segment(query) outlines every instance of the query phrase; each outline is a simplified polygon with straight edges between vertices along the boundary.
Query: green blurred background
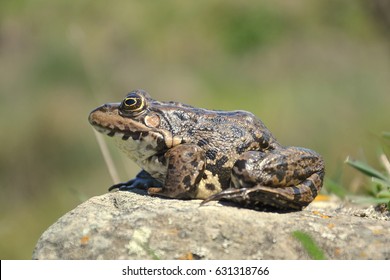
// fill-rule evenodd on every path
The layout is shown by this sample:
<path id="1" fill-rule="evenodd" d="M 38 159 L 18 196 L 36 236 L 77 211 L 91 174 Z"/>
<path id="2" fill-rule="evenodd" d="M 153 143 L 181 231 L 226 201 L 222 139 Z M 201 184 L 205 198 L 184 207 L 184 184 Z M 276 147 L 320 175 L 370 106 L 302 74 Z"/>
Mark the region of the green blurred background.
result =
<path id="1" fill-rule="evenodd" d="M 30 259 L 35 243 L 44 230 L 61 216 L 88 198 L 105 193 L 112 183 L 87 118 L 90 111 L 102 103 L 120 101 L 129 90 L 139 88 L 149 91 L 155 99 L 180 101 L 199 107 L 228 110 L 237 109 L 252 111 L 261 118 L 282 144 L 310 147 L 323 155 L 327 165 L 327 177 L 339 180 L 351 192 L 364 192 L 364 182 L 356 172 L 344 166 L 343 161 L 349 155 L 366 160 L 375 166 L 380 131 L 389 130 L 390 84 L 389 5 L 387 0 L 322 0 L 256 1 L 210 0 L 188 1 L 173 0 L 157 1 L 135 1 L 0 0 L 0 7 L 0 237 L 0 259 Z M 110 145 L 121 179 L 125 181 L 137 173 L 138 168 L 124 159 L 116 149 Z"/>

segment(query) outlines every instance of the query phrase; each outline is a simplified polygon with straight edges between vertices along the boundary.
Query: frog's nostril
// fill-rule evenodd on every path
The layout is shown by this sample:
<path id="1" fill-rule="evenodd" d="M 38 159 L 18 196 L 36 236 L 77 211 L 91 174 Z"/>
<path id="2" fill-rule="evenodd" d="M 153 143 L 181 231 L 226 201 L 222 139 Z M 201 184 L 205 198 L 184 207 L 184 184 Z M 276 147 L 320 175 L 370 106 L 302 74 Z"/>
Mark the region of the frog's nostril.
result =
<path id="1" fill-rule="evenodd" d="M 104 104 L 101 108 L 101 109 L 103 112 L 107 112 L 109 110 L 110 106 L 109 104 Z"/>

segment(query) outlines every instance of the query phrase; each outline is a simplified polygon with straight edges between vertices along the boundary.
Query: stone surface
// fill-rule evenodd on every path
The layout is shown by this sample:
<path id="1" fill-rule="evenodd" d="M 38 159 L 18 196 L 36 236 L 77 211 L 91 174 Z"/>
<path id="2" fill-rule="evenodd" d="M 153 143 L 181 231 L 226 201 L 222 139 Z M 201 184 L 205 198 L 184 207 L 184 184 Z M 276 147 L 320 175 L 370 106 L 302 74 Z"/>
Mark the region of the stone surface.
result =
<path id="1" fill-rule="evenodd" d="M 39 240 L 33 253 L 33 259 L 189 259 L 311 259 L 300 242 L 293 237 L 292 233 L 298 230 L 309 234 L 329 259 L 390 259 L 390 216 L 388 212 L 382 213 L 376 212 L 373 207 L 364 209 L 346 207 L 339 202 L 315 202 L 302 211 L 289 213 L 273 213 L 240 208 L 215 202 L 199 207 L 200 200 L 185 200 L 165 199 L 129 192 L 114 192 L 91 198 L 66 214 L 44 232 Z"/>

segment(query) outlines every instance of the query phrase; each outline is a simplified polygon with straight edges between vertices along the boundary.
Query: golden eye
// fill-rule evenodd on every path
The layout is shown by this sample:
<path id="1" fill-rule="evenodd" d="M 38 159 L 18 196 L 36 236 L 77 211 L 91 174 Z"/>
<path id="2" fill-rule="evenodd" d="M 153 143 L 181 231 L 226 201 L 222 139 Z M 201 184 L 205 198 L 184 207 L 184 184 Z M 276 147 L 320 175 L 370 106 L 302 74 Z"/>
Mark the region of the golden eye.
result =
<path id="1" fill-rule="evenodd" d="M 123 102 L 124 104 L 124 105 L 127 109 L 134 110 L 140 107 L 139 103 L 140 103 L 138 98 L 131 97 L 129 98 L 125 98 Z"/>
<path id="2" fill-rule="evenodd" d="M 144 109 L 146 105 L 144 97 L 136 93 L 131 93 L 125 97 L 120 106 L 121 111 L 125 114 L 136 115 L 140 113 Z"/>

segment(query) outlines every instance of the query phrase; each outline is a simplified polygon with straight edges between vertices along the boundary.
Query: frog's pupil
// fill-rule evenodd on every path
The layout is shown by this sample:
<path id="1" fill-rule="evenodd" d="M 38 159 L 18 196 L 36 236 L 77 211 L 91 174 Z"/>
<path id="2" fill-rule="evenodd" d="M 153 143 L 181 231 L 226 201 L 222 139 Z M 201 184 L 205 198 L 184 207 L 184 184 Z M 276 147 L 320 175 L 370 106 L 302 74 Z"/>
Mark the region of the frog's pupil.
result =
<path id="1" fill-rule="evenodd" d="M 133 106 L 137 103 L 135 99 L 134 98 L 130 98 L 125 100 L 125 104 L 128 106 Z"/>

